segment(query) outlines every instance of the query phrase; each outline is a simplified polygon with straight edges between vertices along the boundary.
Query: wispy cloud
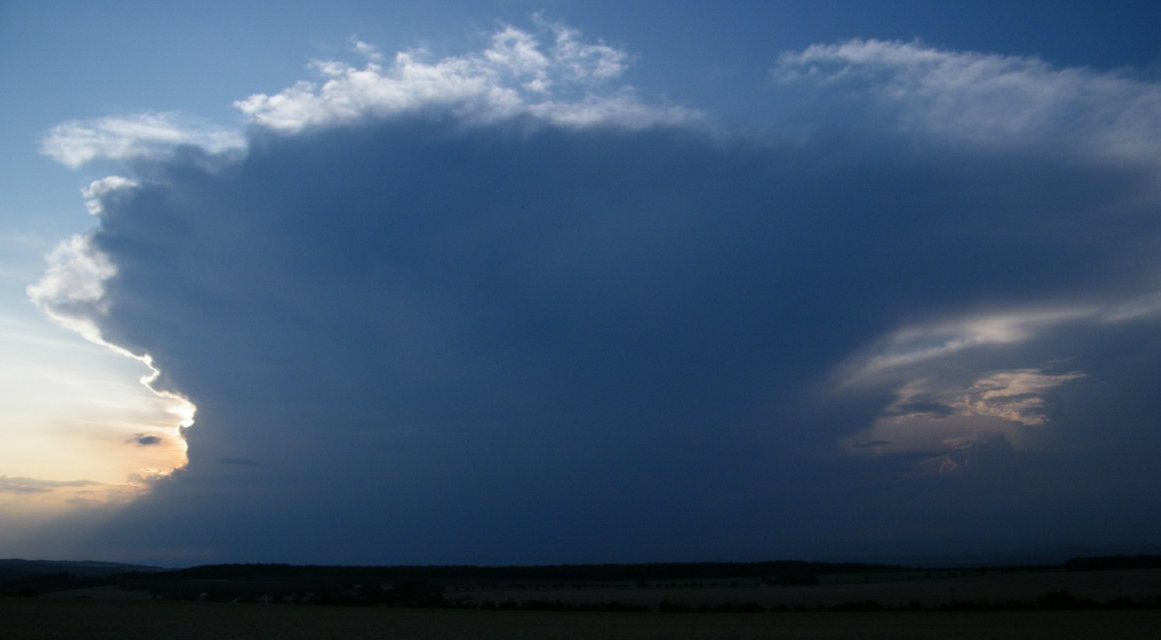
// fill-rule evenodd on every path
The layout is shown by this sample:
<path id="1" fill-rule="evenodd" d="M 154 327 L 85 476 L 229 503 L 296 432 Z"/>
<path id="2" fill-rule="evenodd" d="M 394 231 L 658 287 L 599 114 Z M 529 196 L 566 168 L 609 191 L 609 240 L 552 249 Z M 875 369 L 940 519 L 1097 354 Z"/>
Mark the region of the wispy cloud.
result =
<path id="1" fill-rule="evenodd" d="M 119 508 L 143 495 L 147 489 L 146 484 L 129 477 L 125 483 L 117 484 L 82 479 L 68 480 L 53 480 L 40 478 L 0 475 L 0 506 L 10 510 L 7 515 L 24 515 L 34 518 L 61 514 L 64 507 L 75 506 Z M 0 539 L 7 543 L 11 531 L 0 532 Z"/>
<path id="2" fill-rule="evenodd" d="M 53 127 L 41 141 L 41 151 L 64 165 L 75 168 L 97 159 L 107 159 L 123 161 L 141 158 L 162 158 L 181 146 L 192 145 L 213 153 L 220 153 L 244 147 L 244 137 L 236 130 L 222 127 L 190 115 L 172 112 L 157 113 L 144 113 L 120 117 L 109 117 L 91 120 L 72 120 Z"/>
<path id="3" fill-rule="evenodd" d="M 975 315 L 953 320 L 903 328 L 879 339 L 842 368 L 839 378 L 842 385 L 876 384 L 910 368 L 924 365 L 934 360 L 952 357 L 965 350 L 988 346 L 1013 345 L 1035 338 L 1045 330 L 1065 322 L 1094 317 L 1099 310 L 1091 308 L 1062 308 L 1021 310 Z"/>
<path id="4" fill-rule="evenodd" d="M 836 44 L 815 44 L 803 50 L 782 55 L 772 71 L 779 82 L 812 82 L 850 92 L 864 92 L 901 128 L 949 140 L 1015 147 L 1033 142 L 1077 149 L 1108 157 L 1147 162 L 1155 166 L 1161 165 L 1161 85 L 1135 77 L 1131 73 L 1055 67 L 1037 58 L 942 50 L 916 42 L 852 40 Z"/>
<path id="5" fill-rule="evenodd" d="M 82 480 L 59 481 L 22 477 L 0 476 L 0 492 L 15 493 L 48 493 L 58 489 L 66 488 L 70 489 L 77 488 L 98 486 L 102 484 L 94 481 Z"/>

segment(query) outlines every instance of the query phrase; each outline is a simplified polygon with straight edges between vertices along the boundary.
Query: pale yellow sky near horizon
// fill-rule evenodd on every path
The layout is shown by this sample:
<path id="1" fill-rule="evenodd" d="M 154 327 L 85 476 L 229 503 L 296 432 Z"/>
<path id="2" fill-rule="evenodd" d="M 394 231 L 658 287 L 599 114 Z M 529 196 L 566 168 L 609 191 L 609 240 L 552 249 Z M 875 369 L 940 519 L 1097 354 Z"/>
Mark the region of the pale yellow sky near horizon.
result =
<path id="1" fill-rule="evenodd" d="M 119 501 L 146 488 L 143 480 L 159 473 L 168 473 L 185 463 L 185 443 L 177 434 L 182 417 L 173 413 L 173 400 L 160 397 L 140 382 L 150 371 L 144 364 L 93 343 L 45 318 L 38 323 L 35 308 L 30 313 L 4 312 L 0 318 L 0 405 L 3 409 L 0 432 L 0 505 L 22 505 L 39 510 L 66 507 L 71 504 Z"/>

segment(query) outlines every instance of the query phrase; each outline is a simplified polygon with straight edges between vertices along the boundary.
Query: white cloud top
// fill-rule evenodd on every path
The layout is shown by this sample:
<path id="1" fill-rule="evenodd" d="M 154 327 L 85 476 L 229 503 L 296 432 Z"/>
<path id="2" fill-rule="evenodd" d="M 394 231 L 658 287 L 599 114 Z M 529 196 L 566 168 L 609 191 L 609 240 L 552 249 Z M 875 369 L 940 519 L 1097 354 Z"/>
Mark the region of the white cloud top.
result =
<path id="1" fill-rule="evenodd" d="M 363 119 L 429 111 L 448 112 L 464 120 L 485 123 L 523 115 L 568 128 L 603 125 L 636 128 L 698 119 L 696 112 L 678 107 L 658 107 L 642 102 L 631 87 L 611 84 L 627 70 L 629 54 L 608 44 L 584 42 L 578 30 L 536 18 L 536 34 L 506 25 L 492 34 L 484 50 L 432 61 L 424 50 L 402 51 L 386 66 L 383 55 L 371 44 L 352 38 L 349 49 L 367 60 L 362 69 L 340 61 L 316 61 L 311 65 L 324 79 L 321 83 L 302 81 L 274 95 L 255 94 L 234 103 L 249 123 L 284 133 L 355 122 Z M 52 128 L 41 141 L 41 152 L 74 169 L 96 159 L 125 160 L 163 157 L 188 144 L 214 154 L 246 148 L 244 134 L 186 114 L 169 112 L 68 121 Z"/>
<path id="2" fill-rule="evenodd" d="M 140 185 L 135 180 L 116 175 L 112 175 L 94 181 L 87 187 L 82 190 L 87 210 L 93 215 L 100 215 L 104 209 L 101 199 L 109 194 L 119 190 L 129 189 Z"/>
<path id="3" fill-rule="evenodd" d="M 256 94 L 235 103 L 251 122 L 275 130 L 293 133 L 309 127 L 327 126 L 430 109 L 446 110 L 466 119 L 486 122 L 524 115 L 567 127 L 606 124 L 628 127 L 641 127 L 690 119 L 695 115 L 686 109 L 653 107 L 640 102 L 631 88 L 606 86 L 626 71 L 628 56 L 625 52 L 602 43 L 585 43 L 578 32 L 562 25 L 538 20 L 539 32 L 534 34 L 508 25 L 493 33 L 485 50 L 431 61 L 424 51 L 399 52 L 389 66 L 379 64 L 379 55 L 369 45 L 355 40 L 354 48 L 369 59 L 362 69 L 337 61 L 315 62 L 314 66 L 326 79 L 321 84 L 303 81 L 274 95 Z"/>

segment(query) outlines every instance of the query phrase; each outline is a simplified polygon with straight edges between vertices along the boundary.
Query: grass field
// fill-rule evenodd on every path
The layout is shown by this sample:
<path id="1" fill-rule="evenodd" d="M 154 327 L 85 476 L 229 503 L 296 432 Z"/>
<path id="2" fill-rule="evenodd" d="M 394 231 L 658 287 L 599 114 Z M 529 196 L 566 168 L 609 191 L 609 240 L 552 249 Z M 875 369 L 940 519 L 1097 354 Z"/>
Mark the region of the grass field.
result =
<path id="1" fill-rule="evenodd" d="M 1086 638 L 1155 639 L 1161 629 L 1161 611 L 1101 611 L 786 613 L 724 614 L 600 613 L 332 607 L 161 601 L 113 601 L 31 598 L 0 598 L 0 629 L 7 640 L 71 640 L 75 639 L 166 640 L 261 638 L 328 640 L 378 638 L 430 640 L 473 639 L 673 639 L 750 639 L 847 638 L 876 639 L 941 638 L 1047 639 L 1060 640 Z"/>

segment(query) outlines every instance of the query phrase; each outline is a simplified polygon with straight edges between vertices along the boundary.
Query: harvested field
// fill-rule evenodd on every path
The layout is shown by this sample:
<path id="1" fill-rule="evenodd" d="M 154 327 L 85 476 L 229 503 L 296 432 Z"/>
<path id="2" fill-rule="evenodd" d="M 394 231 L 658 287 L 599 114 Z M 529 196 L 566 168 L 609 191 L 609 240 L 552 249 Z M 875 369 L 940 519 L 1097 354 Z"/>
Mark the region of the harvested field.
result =
<path id="1" fill-rule="evenodd" d="M 1161 611 L 1093 611 L 798 613 L 714 614 L 600 613 L 290 606 L 161 601 L 111 601 L 29 598 L 0 598 L 0 623 L 8 640 L 67 640 L 101 638 L 124 640 L 189 640 L 207 638 L 343 639 L 384 638 L 431 640 L 471 638 L 480 639 L 659 639 L 858 638 L 863 639 L 956 638 L 1071 639 L 1091 638 L 1154 639 L 1161 624 Z"/>

